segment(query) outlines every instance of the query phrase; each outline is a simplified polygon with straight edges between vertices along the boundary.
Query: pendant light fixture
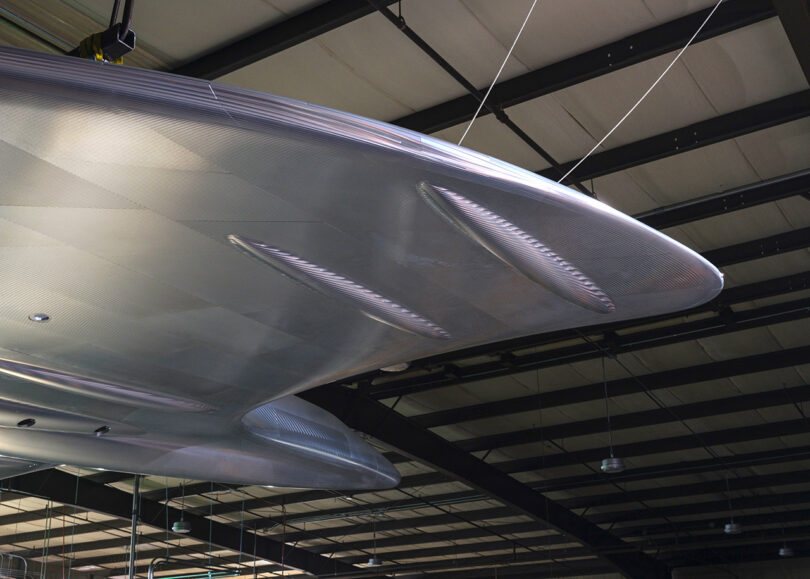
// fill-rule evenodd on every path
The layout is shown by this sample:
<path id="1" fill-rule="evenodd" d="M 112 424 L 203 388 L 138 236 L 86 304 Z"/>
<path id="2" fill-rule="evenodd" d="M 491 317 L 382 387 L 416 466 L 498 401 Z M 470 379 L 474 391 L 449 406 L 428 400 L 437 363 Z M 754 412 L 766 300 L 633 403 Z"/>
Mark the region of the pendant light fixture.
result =
<path id="1" fill-rule="evenodd" d="M 602 367 L 606 415 L 609 444 L 609 448 L 610 456 L 602 461 L 601 467 L 601 471 L 605 473 L 612 474 L 620 473 L 624 471 L 626 467 L 623 459 L 619 457 L 615 457 L 614 454 L 610 414 L 608 392 L 606 377 L 605 356 L 602 356 Z"/>
<path id="2" fill-rule="evenodd" d="M 730 492 L 730 488 L 728 476 L 726 476 L 726 482 L 727 498 L 730 518 L 729 522 L 725 524 L 724 529 L 724 533 L 728 535 L 737 535 L 743 533 L 743 527 L 739 523 L 735 523 L 733 515 L 732 505 Z"/>
<path id="3" fill-rule="evenodd" d="M 376 519 L 372 519 L 373 539 L 373 550 L 372 555 L 368 562 L 368 567 L 378 567 L 382 565 L 381 559 L 377 558 L 376 551 Z"/>
<path id="4" fill-rule="evenodd" d="M 184 480 L 181 483 L 181 516 L 179 521 L 175 521 L 172 526 L 172 531 L 179 534 L 186 534 L 190 533 L 191 529 L 191 524 L 187 521 L 184 520 Z"/>

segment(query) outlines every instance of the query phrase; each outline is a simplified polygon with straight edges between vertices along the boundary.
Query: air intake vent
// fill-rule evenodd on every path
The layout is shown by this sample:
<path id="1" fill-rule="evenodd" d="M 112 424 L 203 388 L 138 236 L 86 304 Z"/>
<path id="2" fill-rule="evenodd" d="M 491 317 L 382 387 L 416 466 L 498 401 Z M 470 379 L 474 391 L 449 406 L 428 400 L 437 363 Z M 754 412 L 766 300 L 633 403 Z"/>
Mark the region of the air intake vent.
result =
<path id="1" fill-rule="evenodd" d="M 340 300 L 354 307 L 370 318 L 403 331 L 435 339 L 448 339 L 451 335 L 436 324 L 389 299 L 343 276 L 337 274 L 285 251 L 258 241 L 231 234 L 227 236 L 228 240 L 249 255 L 256 258 L 291 278 L 320 293 Z"/>
<path id="2" fill-rule="evenodd" d="M 422 183 L 419 187 L 422 197 L 436 212 L 494 255 L 530 279 L 568 301 L 598 313 L 612 313 L 615 309 L 615 305 L 605 292 L 577 268 L 539 241 L 499 215 L 459 194 L 438 186 Z"/>

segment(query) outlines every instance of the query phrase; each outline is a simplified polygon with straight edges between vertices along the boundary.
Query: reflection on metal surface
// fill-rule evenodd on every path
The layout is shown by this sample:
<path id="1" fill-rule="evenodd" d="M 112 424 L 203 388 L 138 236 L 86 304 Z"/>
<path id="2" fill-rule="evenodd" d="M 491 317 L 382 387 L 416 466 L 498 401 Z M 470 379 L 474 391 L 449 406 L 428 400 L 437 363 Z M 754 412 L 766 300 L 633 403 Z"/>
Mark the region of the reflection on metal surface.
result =
<path id="1" fill-rule="evenodd" d="M 567 300 L 598 313 L 611 313 L 615 311 L 615 305 L 605 292 L 577 268 L 539 241 L 502 217 L 459 194 L 442 187 L 421 183 L 419 189 L 422 196 L 433 209 L 491 253 L 529 278 Z"/>
<path id="2" fill-rule="evenodd" d="M 135 389 L 127 386 L 87 378 L 28 364 L 0 359 L 0 373 L 30 381 L 43 385 L 65 390 L 92 397 L 133 405 L 163 409 L 169 409 L 182 412 L 198 412 L 211 411 L 212 407 L 202 402 Z"/>
<path id="3" fill-rule="evenodd" d="M 401 362 L 390 365 L 386 366 L 380 368 L 381 371 L 392 373 L 404 372 L 406 370 L 411 366 L 408 362 Z"/>
<path id="4" fill-rule="evenodd" d="M 48 314 L 42 313 L 34 313 L 29 316 L 29 320 L 41 323 L 46 322 L 50 320 L 50 316 Z"/>
<path id="5" fill-rule="evenodd" d="M 450 334 L 436 324 L 389 299 L 355 282 L 292 254 L 259 241 L 232 234 L 226 237 L 233 244 L 248 254 L 271 266 L 280 272 L 320 293 L 337 298 L 350 304 L 372 319 L 404 331 L 435 339 L 450 339 Z"/>
<path id="6" fill-rule="evenodd" d="M 385 488 L 398 484 L 399 474 L 390 463 L 338 420 L 320 408 L 296 397 L 287 397 L 259 407 L 247 413 L 242 420 L 246 429 L 253 434 L 273 443 L 299 451 L 323 461 L 336 463 L 355 471 L 369 471 L 374 478 L 385 482 L 379 486 Z"/>

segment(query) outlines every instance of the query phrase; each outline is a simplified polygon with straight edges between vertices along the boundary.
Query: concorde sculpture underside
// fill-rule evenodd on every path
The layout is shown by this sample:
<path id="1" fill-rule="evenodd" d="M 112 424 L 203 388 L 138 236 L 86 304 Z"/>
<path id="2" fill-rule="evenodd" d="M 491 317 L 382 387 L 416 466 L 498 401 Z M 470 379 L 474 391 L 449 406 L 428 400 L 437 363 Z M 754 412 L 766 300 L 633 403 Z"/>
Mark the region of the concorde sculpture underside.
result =
<path id="1" fill-rule="evenodd" d="M 9 49 L 0 49 L 0 452 L 0 474 L 62 463 L 192 479 L 304 487 L 381 488 L 396 485 L 400 475 L 377 451 L 328 413 L 294 396 L 297 392 L 400 362 L 518 336 L 665 313 L 702 303 L 719 293 L 723 282 L 717 270 L 691 250 L 599 202 L 504 162 L 398 127 L 296 101 L 162 73 Z"/>

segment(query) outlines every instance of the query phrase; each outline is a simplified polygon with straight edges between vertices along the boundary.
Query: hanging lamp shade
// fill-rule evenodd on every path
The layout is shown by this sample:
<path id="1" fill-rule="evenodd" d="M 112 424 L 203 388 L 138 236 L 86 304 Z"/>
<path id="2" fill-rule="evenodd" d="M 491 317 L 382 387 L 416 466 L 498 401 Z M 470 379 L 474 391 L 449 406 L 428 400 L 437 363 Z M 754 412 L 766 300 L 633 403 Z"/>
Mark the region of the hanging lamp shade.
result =
<path id="1" fill-rule="evenodd" d="M 609 474 L 614 474 L 623 472 L 625 470 L 626 466 L 623 459 L 619 457 L 608 457 L 603 460 L 600 468 L 602 472 Z"/>
<path id="2" fill-rule="evenodd" d="M 179 520 L 174 522 L 172 526 L 172 531 L 179 534 L 186 534 L 190 533 L 191 529 L 191 524 L 187 521 L 183 520 Z"/>
<path id="3" fill-rule="evenodd" d="M 741 525 L 732 521 L 724 525 L 724 533 L 728 535 L 737 535 L 742 533 L 743 529 Z"/>

